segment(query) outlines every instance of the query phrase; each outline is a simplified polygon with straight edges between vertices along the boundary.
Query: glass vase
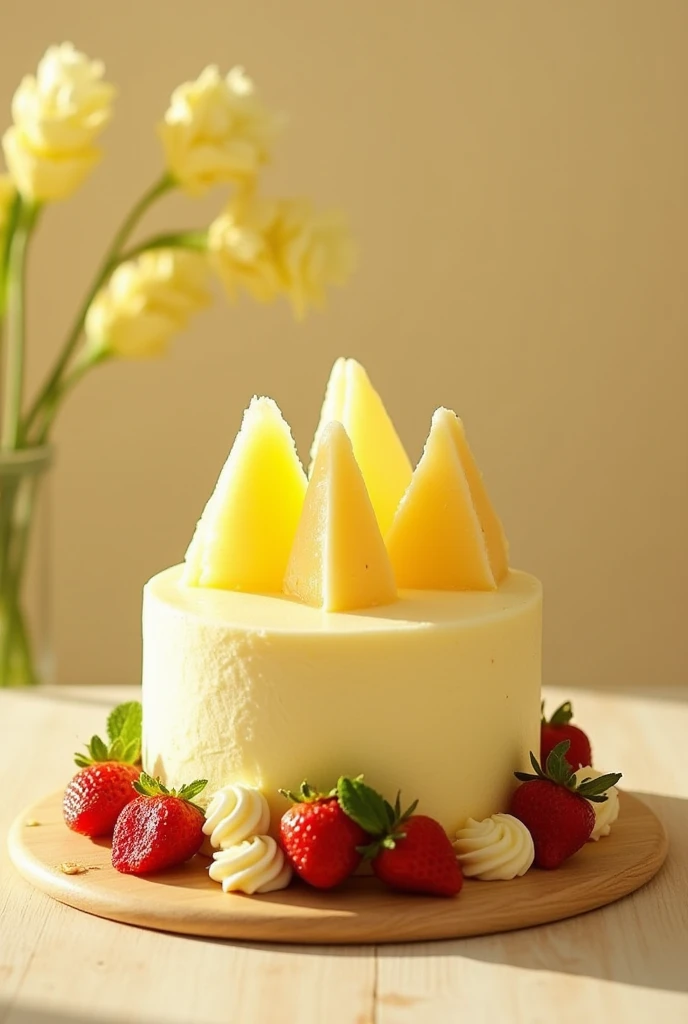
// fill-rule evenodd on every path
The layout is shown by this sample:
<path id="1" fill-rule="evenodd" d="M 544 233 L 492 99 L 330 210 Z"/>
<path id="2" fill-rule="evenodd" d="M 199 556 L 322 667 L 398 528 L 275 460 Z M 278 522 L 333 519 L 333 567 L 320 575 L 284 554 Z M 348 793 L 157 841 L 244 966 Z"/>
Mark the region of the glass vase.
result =
<path id="1" fill-rule="evenodd" d="M 49 573 L 46 475 L 51 463 L 52 450 L 46 446 L 0 452 L 0 687 L 17 687 L 52 681 L 52 656 L 49 625 Z"/>

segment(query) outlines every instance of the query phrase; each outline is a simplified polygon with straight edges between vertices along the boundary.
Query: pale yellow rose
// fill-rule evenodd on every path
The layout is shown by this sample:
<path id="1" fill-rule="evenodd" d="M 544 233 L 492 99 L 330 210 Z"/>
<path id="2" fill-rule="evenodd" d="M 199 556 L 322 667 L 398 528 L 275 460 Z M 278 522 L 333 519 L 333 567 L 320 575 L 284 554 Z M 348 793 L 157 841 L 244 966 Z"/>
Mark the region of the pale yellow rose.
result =
<path id="1" fill-rule="evenodd" d="M 36 76 L 25 76 L 16 91 L 12 103 L 13 126 L 8 129 L 3 138 L 3 146 L 8 167 L 19 191 L 26 197 L 35 201 L 48 201 L 66 198 L 76 190 L 100 159 L 100 152 L 94 143 L 111 117 L 115 88 L 103 80 L 104 68 L 102 62 L 90 60 L 69 42 L 58 46 L 50 47 L 39 63 Z"/>
<path id="2" fill-rule="evenodd" d="M 342 216 L 337 212 L 315 213 L 308 201 L 252 199 L 233 203 L 209 228 L 208 243 L 212 262 L 232 299 L 243 288 L 260 301 L 267 302 L 282 294 L 290 300 L 297 317 L 302 317 L 309 307 L 323 305 L 328 285 L 342 285 L 351 273 L 354 263 L 354 248 Z"/>
<path id="3" fill-rule="evenodd" d="M 164 148 L 168 170 L 179 185 L 192 195 L 199 195 L 214 185 L 225 182 L 243 182 L 253 177 L 269 159 L 272 143 L 282 120 L 267 110 L 257 96 L 252 82 L 241 68 L 235 67 L 223 78 L 216 66 L 208 66 L 196 80 L 179 86 L 172 95 L 170 105 L 158 130 Z"/>
<path id="4" fill-rule="evenodd" d="M 7 174 L 0 174 L 0 236 L 5 229 L 9 216 L 12 204 L 15 198 L 16 190 L 11 177 Z"/>
<path id="5" fill-rule="evenodd" d="M 172 336 L 185 328 L 192 314 L 210 303 L 207 262 L 204 254 L 182 250 L 152 250 L 135 259 L 122 264 L 114 271 L 108 283 L 97 295 L 90 307 L 85 324 L 88 355 L 141 359 L 163 355 Z"/>

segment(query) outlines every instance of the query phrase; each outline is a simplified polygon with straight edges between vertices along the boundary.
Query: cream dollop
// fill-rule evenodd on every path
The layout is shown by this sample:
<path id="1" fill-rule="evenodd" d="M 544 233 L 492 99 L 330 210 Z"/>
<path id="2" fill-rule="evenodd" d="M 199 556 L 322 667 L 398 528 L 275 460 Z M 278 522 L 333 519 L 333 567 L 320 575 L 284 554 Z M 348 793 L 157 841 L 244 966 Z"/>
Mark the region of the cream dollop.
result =
<path id="1" fill-rule="evenodd" d="M 208 806 L 203 831 L 209 838 L 211 847 L 215 849 L 226 850 L 254 836 L 259 836 L 267 832 L 270 822 L 270 811 L 265 797 L 258 789 L 240 784 L 232 784 L 224 787 L 215 793 Z"/>
<path id="2" fill-rule="evenodd" d="M 285 888 L 290 883 L 292 872 L 282 850 L 271 836 L 256 835 L 230 848 L 217 851 L 213 856 L 213 861 L 209 869 L 209 875 L 213 880 L 221 882 L 224 892 L 265 893 Z"/>
<path id="3" fill-rule="evenodd" d="M 454 846 L 463 873 L 466 877 L 484 880 L 510 880 L 525 873 L 534 861 L 534 849 L 532 837 L 524 824 L 513 816 L 505 813 L 498 813 L 482 821 L 469 818 L 465 827 L 457 831 Z"/>
<path id="4" fill-rule="evenodd" d="M 589 801 L 595 814 L 595 824 L 589 840 L 597 841 L 601 838 L 610 834 L 612 824 L 616 821 L 619 815 L 619 795 L 616 787 L 612 787 L 606 791 L 607 800 L 603 802 L 597 802 Z M 596 779 L 605 773 L 588 766 L 577 770 L 575 774 L 576 779 L 579 784 L 585 779 Z"/>

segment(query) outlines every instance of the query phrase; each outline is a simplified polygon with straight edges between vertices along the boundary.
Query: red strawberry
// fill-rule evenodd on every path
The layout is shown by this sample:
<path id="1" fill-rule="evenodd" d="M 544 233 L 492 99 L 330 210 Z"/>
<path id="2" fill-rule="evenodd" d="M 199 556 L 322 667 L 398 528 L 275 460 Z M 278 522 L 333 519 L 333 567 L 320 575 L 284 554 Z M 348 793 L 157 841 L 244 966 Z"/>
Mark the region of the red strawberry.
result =
<path id="1" fill-rule="evenodd" d="M 138 874 L 152 873 L 183 863 L 199 851 L 204 839 L 202 829 L 205 818 L 202 809 L 190 801 L 207 785 L 207 780 L 200 780 L 176 790 L 168 790 L 158 779 L 154 779 L 142 772 L 134 787 L 139 795 L 122 810 L 114 829 L 112 848 L 112 864 L 121 873 Z"/>
<path id="2" fill-rule="evenodd" d="M 567 701 L 558 708 L 548 721 L 544 715 L 544 701 L 542 708 L 540 761 L 544 763 L 552 750 L 556 745 L 564 740 L 569 740 L 570 744 L 566 759 L 570 766 L 575 770 L 581 767 L 592 765 L 592 756 L 590 742 L 586 734 L 577 726 L 570 724 L 573 715 L 571 702 Z"/>
<path id="3" fill-rule="evenodd" d="M 294 801 L 294 805 L 283 814 L 280 824 L 280 836 L 281 844 L 295 872 L 305 881 L 316 888 L 329 889 L 341 883 L 355 871 L 363 858 L 357 847 L 364 843 L 367 837 L 363 829 L 344 813 L 335 794 L 321 795 L 304 782 L 297 794 L 280 789 L 281 794 Z"/>
<path id="4" fill-rule="evenodd" d="M 516 777 L 523 783 L 515 792 L 509 809 L 511 814 L 523 822 L 531 833 L 534 845 L 536 866 L 546 869 L 555 869 L 585 845 L 591 834 L 595 823 L 595 814 L 589 802 L 606 802 L 606 790 L 615 785 L 622 776 L 617 772 L 578 783 L 566 757 L 570 741 L 565 740 L 555 746 L 548 756 L 544 771 L 531 751 L 530 758 L 535 774 L 516 772 Z"/>
<path id="5" fill-rule="evenodd" d="M 129 765 L 109 761 L 102 763 L 95 763 L 81 769 L 67 785 L 63 799 L 63 813 L 66 824 L 74 831 L 93 838 L 111 835 L 120 812 L 136 795 L 132 785 L 139 775 L 139 769 Z"/>
<path id="6" fill-rule="evenodd" d="M 109 746 L 98 736 L 92 737 L 85 754 L 75 753 L 75 762 L 82 768 L 67 785 L 63 799 L 63 813 L 65 822 L 72 830 L 91 837 L 111 836 L 120 811 L 136 796 L 131 784 L 139 777 L 139 769 L 133 763 L 139 759 L 141 746 L 141 705 L 137 702 L 128 702 L 115 708 L 108 717 L 107 726 Z"/>
<path id="7" fill-rule="evenodd" d="M 394 807 L 359 779 L 344 778 L 338 782 L 339 801 L 346 813 L 361 825 L 374 840 L 364 850 L 364 856 L 372 861 L 373 870 L 378 877 L 393 887 L 402 891 L 444 896 L 456 896 L 463 886 L 463 875 L 451 842 L 440 824 L 429 816 L 413 814 L 418 802 L 414 802 L 406 812 L 402 813 L 399 795 Z"/>

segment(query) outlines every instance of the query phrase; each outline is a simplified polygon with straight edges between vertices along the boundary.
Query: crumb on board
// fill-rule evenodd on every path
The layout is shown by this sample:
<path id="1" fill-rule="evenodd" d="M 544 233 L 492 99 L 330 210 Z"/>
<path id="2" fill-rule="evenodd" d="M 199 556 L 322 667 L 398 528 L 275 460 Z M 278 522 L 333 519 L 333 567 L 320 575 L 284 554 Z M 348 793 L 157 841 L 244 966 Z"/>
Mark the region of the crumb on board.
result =
<path id="1" fill-rule="evenodd" d="M 34 819 L 29 819 L 25 821 L 25 826 L 28 827 L 35 827 L 40 825 L 41 824 L 38 820 Z"/>
<path id="2" fill-rule="evenodd" d="M 59 870 L 63 873 L 69 875 L 73 875 L 85 873 L 88 869 L 87 867 L 79 863 L 71 861 L 64 861 L 59 866 Z"/>

